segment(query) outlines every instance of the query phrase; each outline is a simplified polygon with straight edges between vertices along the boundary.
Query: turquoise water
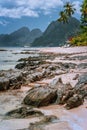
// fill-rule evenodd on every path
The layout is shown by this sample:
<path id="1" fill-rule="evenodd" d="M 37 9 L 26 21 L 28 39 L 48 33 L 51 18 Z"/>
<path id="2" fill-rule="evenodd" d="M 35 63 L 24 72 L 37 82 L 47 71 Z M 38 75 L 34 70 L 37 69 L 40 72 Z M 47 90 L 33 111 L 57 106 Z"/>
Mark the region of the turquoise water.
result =
<path id="1" fill-rule="evenodd" d="M 36 50 L 35 51 L 39 50 L 36 48 L 24 48 L 16 47 L 10 48 L 6 47 L 4 48 L 0 48 L 1 49 L 7 50 L 5 51 L 0 51 L 0 70 L 2 70 L 13 69 L 18 62 L 17 63 L 18 59 L 27 57 L 31 56 L 34 57 L 32 56 L 37 56 L 40 55 L 36 53 L 34 54 L 20 54 L 23 50 L 23 52 L 26 51 L 30 51 L 28 50 L 32 51 Z"/>

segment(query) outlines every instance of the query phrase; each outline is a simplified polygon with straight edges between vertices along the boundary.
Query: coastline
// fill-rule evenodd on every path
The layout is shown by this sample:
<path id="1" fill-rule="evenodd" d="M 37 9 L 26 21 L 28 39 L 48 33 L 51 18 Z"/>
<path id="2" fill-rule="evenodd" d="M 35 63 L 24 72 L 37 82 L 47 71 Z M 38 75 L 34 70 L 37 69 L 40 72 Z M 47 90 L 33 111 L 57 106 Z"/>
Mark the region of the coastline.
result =
<path id="1" fill-rule="evenodd" d="M 19 107 L 19 103 L 21 107 L 21 103 L 23 99 L 27 93 L 28 90 L 32 88 L 37 87 L 40 85 L 44 86 L 49 85 L 51 86 L 56 84 L 54 83 L 61 77 L 63 84 L 70 83 L 73 88 L 77 84 L 78 80 L 78 77 L 87 73 L 87 69 L 85 65 L 81 66 L 83 62 L 84 63 L 87 63 L 87 58 L 83 58 L 87 56 L 87 47 L 78 47 L 68 48 L 60 47 L 62 48 L 57 47 L 59 48 L 41 48 L 38 53 L 42 56 L 39 56 L 38 60 L 40 63 L 41 64 L 36 64 L 36 61 L 33 65 L 33 67 L 38 67 L 35 69 L 36 74 L 39 75 L 37 79 L 36 77 L 32 79 L 36 81 L 31 82 L 29 81 L 33 81 L 29 79 L 32 77 L 29 77 L 28 81 L 21 86 L 22 87 L 17 90 L 11 90 L 4 92 L 0 92 L 1 93 L 0 100 L 2 97 L 2 103 L 6 100 L 7 97 L 6 96 L 4 100 L 3 98 L 3 94 L 7 94 L 8 97 L 7 104 L 1 104 L 3 110 L 6 106 L 7 105 L 9 111 L 12 109 L 12 101 L 14 101 L 15 107 Z M 84 104 L 76 108 L 70 110 L 66 110 L 64 106 L 65 105 L 50 104 L 49 106 L 45 106 L 40 108 L 36 108 L 44 113 L 44 115 L 52 115 L 57 116 L 60 120 L 59 122 L 55 123 L 45 124 L 44 130 L 50 129 L 61 130 L 65 129 L 70 130 L 86 130 L 86 126 L 85 125 L 87 122 L 87 100 L 85 100 Z M 22 126 L 18 125 L 23 122 L 25 122 L 24 120 L 27 120 L 25 127 L 30 127 L 27 125 L 29 125 L 28 121 L 32 122 L 36 122 L 37 118 L 38 120 L 41 119 L 37 117 L 35 121 L 33 117 L 32 118 L 32 119 L 29 118 L 21 120 L 22 119 L 19 119 L 19 123 L 17 126 L 12 125 L 16 128 L 13 128 L 13 130 L 20 129 L 24 128 L 22 124 Z M 7 121 L 7 119 L 2 120 L 4 121 L 0 121 L 0 123 L 2 130 L 4 130 L 3 128 L 7 127 L 5 126 L 9 126 L 7 130 L 12 130 L 12 128 L 11 124 L 13 121 L 14 120 L 10 119 Z M 27 67 L 22 69 L 22 73 L 26 71 L 31 71 L 28 69 L 32 69 Z M 46 74 L 42 79 L 41 73 L 43 72 L 43 71 L 43 66 Z M 55 72 L 54 74 L 54 70 L 51 70 L 51 74 L 49 74 L 49 70 L 50 68 L 54 69 L 52 67 L 56 68 Z M 43 56 L 45 61 L 46 61 L 44 64 L 42 63 L 43 59 L 41 61 L 41 57 Z M 66 63 L 69 64 L 69 68 L 67 70 L 67 66 L 63 67 Z M 35 72 L 31 72 L 30 74 L 35 76 Z M 57 67 L 59 63 L 60 67 L 59 70 Z M 10 103 L 11 106 L 10 107 L 11 109 L 9 109 L 9 103 Z M 46 70 L 46 65 L 49 69 Z M 18 120 L 16 119 L 15 120 L 16 123 Z M 76 69 L 74 66 L 75 63 Z M 6 111 L 3 112 L 7 112 L 7 109 Z M 13 92 L 12 93 L 12 94 L 9 93 Z M 18 96 L 16 95 L 17 93 L 18 95 Z M 10 101 L 11 98 L 11 103 Z M 41 67 L 42 65 L 42 69 Z"/>

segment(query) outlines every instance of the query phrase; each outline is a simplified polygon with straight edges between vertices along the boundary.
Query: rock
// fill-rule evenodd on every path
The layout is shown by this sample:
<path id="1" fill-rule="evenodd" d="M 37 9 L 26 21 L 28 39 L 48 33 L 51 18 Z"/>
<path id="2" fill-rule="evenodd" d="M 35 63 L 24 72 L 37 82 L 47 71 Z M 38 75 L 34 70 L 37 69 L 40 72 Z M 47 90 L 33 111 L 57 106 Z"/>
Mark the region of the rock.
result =
<path id="1" fill-rule="evenodd" d="M 59 103 L 61 104 L 65 104 L 67 101 L 69 99 L 73 96 L 74 92 L 73 90 L 68 90 L 64 92 L 61 99 Z"/>
<path id="2" fill-rule="evenodd" d="M 81 95 L 75 94 L 74 93 L 73 97 L 69 98 L 69 100 L 67 102 L 65 107 L 68 109 L 72 109 L 72 108 L 80 106 L 82 103 L 83 105 L 83 101 L 84 101 Z"/>
<path id="3" fill-rule="evenodd" d="M 77 107 L 82 104 L 83 104 L 85 96 L 86 98 L 87 96 L 87 74 L 82 75 L 80 76 L 76 85 L 72 90 L 68 91 L 66 92 L 68 92 L 66 96 L 64 98 L 65 101 L 64 101 L 66 104 L 66 108 L 70 109 L 76 107 Z"/>
<path id="4" fill-rule="evenodd" d="M 76 74 L 74 78 L 73 79 L 73 80 L 77 80 L 79 76 L 79 74 Z"/>
<path id="5" fill-rule="evenodd" d="M 27 80 L 31 81 L 29 82 L 34 82 L 42 79 L 43 75 L 43 73 L 39 72 L 35 72 L 37 73 L 34 73 L 30 75 L 27 76 Z"/>
<path id="6" fill-rule="evenodd" d="M 37 110 L 33 109 L 35 108 L 27 107 L 22 107 L 11 111 L 7 113 L 6 112 L 6 116 L 16 118 L 24 118 L 33 116 L 37 117 L 35 116 L 43 116 L 43 113 L 41 111 Z"/>
<path id="7" fill-rule="evenodd" d="M 64 104 L 65 102 L 73 93 L 72 89 L 73 89 L 71 85 L 69 83 L 65 84 L 64 85 L 61 79 L 62 78 L 57 78 L 53 80 L 50 85 L 52 89 L 56 89 L 57 91 L 57 98 L 56 103 L 59 104 Z"/>
<path id="8" fill-rule="evenodd" d="M 87 63 L 82 63 L 78 65 L 78 68 L 82 69 L 86 69 L 87 67 Z"/>
<path id="9" fill-rule="evenodd" d="M 80 86 L 84 84 L 84 85 L 87 84 L 87 74 L 83 74 L 85 75 L 81 75 L 79 78 L 77 83 L 75 87 Z"/>
<path id="10" fill-rule="evenodd" d="M 20 73 L 16 72 L 9 80 L 10 80 L 10 88 L 17 89 L 19 89 L 24 81 L 24 78 L 22 73 Z M 12 86 L 12 87 L 11 88 L 11 86 Z"/>
<path id="11" fill-rule="evenodd" d="M 42 87 L 34 88 L 30 90 L 29 90 L 28 94 L 24 99 L 24 101 L 23 99 L 24 104 L 30 105 L 38 107 L 42 106 L 46 106 L 50 104 L 55 102 L 57 98 L 57 95 L 56 90 L 54 90 L 46 86 Z"/>
<path id="12" fill-rule="evenodd" d="M 76 64 L 72 63 L 61 63 L 61 67 L 65 69 L 63 70 L 70 69 L 74 69 L 76 66 Z"/>
<path id="13" fill-rule="evenodd" d="M 78 82 L 74 88 L 69 84 L 71 83 L 63 84 L 63 83 L 61 79 L 62 78 L 56 79 L 55 79 L 47 86 L 43 86 L 42 88 L 42 86 L 29 90 L 28 94 L 24 99 L 24 103 L 28 105 L 37 106 L 37 107 L 44 106 L 48 105 L 52 103 L 59 104 L 66 104 L 66 107 L 69 109 L 76 107 L 82 104 L 84 100 L 85 97 L 87 97 L 87 76 L 85 75 L 81 76 L 78 80 Z"/>
<path id="14" fill-rule="evenodd" d="M 15 66 L 15 68 L 19 69 L 23 69 L 26 65 L 26 62 L 22 62 L 24 63 L 20 63 Z"/>
<path id="15" fill-rule="evenodd" d="M 27 130 L 44 130 L 44 126 L 51 123 L 51 124 L 55 122 L 58 122 L 60 120 L 55 116 L 52 115 L 48 116 L 43 116 L 42 120 L 38 121 L 40 122 L 31 123 L 29 129 Z"/>
<path id="16" fill-rule="evenodd" d="M 24 74 L 23 76 L 22 72 L 14 70 L 9 70 L 5 71 L 0 71 L 0 91 L 4 90 L 13 89 L 19 89 L 21 86 L 25 81 Z"/>
<path id="17" fill-rule="evenodd" d="M 81 85 L 80 89 L 78 89 L 77 93 L 81 95 L 82 95 L 83 98 L 86 98 L 87 96 L 87 84 L 82 86 Z"/>
<path id="18" fill-rule="evenodd" d="M 8 51 L 5 49 L 0 49 L 0 51 Z"/>
<path id="19" fill-rule="evenodd" d="M 77 83 L 75 87 L 75 92 L 81 95 L 82 95 L 83 98 L 87 96 L 87 74 L 83 74 L 85 75 L 81 75 L 79 78 Z"/>
<path id="20" fill-rule="evenodd" d="M 9 88 L 9 84 L 10 82 L 8 78 L 0 77 L 0 91 L 7 90 Z"/>
<path id="21" fill-rule="evenodd" d="M 70 60 L 81 60 L 79 61 L 87 59 L 87 55 L 82 56 L 80 55 L 81 56 L 77 55 L 79 56 L 67 57 L 69 61 Z"/>

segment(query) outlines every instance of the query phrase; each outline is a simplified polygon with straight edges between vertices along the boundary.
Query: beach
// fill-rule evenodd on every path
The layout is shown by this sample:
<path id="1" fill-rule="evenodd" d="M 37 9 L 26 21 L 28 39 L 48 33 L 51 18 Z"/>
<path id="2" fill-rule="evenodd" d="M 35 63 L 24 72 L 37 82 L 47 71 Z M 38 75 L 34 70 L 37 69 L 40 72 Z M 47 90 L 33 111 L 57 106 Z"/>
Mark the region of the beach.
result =
<path id="1" fill-rule="evenodd" d="M 4 87 L 0 89 L 0 130 L 54 130 L 52 129 L 59 130 L 86 130 L 87 118 L 87 63 L 87 47 L 52 47 L 50 48 L 46 48 L 28 49 L 30 48 L 24 49 L 24 48 L 15 52 L 10 52 L 15 54 L 15 58 L 18 57 L 16 58 L 14 66 L 11 67 L 13 68 L 8 68 L 4 70 L 5 66 L 0 72 L 0 83 Z M 34 114 L 28 115 L 24 113 L 25 109 L 23 109 L 23 113 L 19 113 L 15 111 L 14 112 L 14 113 L 7 116 L 7 113 L 13 110 L 22 108 L 26 108 L 29 107 L 29 111 L 33 111 Z M 78 106 L 74 104 L 72 105 L 70 101 L 70 99 L 76 97 L 76 102 L 74 103 L 78 104 Z M 64 95 L 59 99 L 59 93 Z M 73 92 L 73 94 L 67 96 L 66 95 Z M 74 89 L 79 87 L 78 91 Z M 79 100 L 78 102 L 77 98 L 78 96 Z M 63 92 L 60 91 L 62 88 Z M 81 88 L 81 90 L 79 86 L 83 87 Z M 67 107 L 71 109 L 68 110 Z M 49 121 L 46 120 L 49 118 Z M 39 114 L 35 114 L 39 112 Z"/>

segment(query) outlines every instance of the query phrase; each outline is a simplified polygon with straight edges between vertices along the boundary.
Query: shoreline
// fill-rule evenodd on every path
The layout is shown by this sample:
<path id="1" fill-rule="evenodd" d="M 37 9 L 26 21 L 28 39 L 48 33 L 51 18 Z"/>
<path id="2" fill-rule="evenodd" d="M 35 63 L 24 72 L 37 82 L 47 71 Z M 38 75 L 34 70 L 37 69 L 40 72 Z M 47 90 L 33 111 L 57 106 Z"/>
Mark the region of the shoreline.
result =
<path id="1" fill-rule="evenodd" d="M 59 48 L 42 48 L 39 50 L 40 56 L 38 56 L 38 60 L 34 59 L 36 58 L 31 58 L 32 63 L 31 61 L 27 64 L 25 64 L 24 68 L 18 70 L 21 71 L 22 71 L 23 75 L 27 75 L 27 71 L 28 71 L 27 82 L 26 82 L 21 86 L 21 90 L 20 87 L 16 90 L 9 90 L 5 92 L 3 92 L 0 96 L 0 98 L 2 102 L 1 107 L 2 105 L 2 109 L 6 107 L 7 104 L 8 112 L 9 110 L 10 112 L 9 106 L 11 109 L 12 105 L 12 103 L 13 101 L 15 105 L 14 106 L 18 108 L 20 106 L 23 99 L 27 94 L 27 91 L 32 88 L 41 86 L 44 87 L 49 85 L 54 87 L 54 86 L 60 77 L 61 77 L 62 82 L 65 84 L 70 82 L 71 86 L 74 88 L 78 81 L 78 78 L 86 73 L 87 73 L 87 68 L 85 64 L 87 63 L 87 47 L 81 47 L 65 48 L 61 48 L 57 47 Z M 84 104 L 80 106 L 70 110 L 66 110 L 63 105 L 49 104 L 48 106 L 44 106 L 39 108 L 35 108 L 41 111 L 46 115 L 53 115 L 60 119 L 60 123 L 58 122 L 56 123 L 44 124 L 45 126 L 44 130 L 50 129 L 54 130 L 53 129 L 57 130 L 58 128 L 61 130 L 68 128 L 66 129 L 69 130 L 86 130 L 86 126 L 85 125 L 87 122 L 87 100 L 85 100 Z M 9 126 L 9 128 L 5 130 L 13 129 L 12 128 L 11 123 L 13 122 L 12 119 L 9 118 L 9 120 L 4 119 L 1 123 L 1 120 L 0 123 L 2 127 L 0 128 L 4 128 L 6 124 L 6 122 Z M 31 122 L 34 120 L 34 124 L 38 118 L 38 116 L 35 122 L 33 117 L 32 116 L 32 121 L 31 120 L 30 118 L 24 119 L 23 117 L 23 122 L 27 121 L 25 124 L 26 125 L 25 127 L 28 127 L 28 121 Z M 20 118 L 17 126 L 13 130 L 25 128 L 22 126 L 22 128 L 19 124 L 22 122 Z M 3 93 L 5 93 L 8 95 L 3 98 Z M 4 101 L 8 103 L 3 105 Z M 30 59 L 26 59 L 26 62 L 30 60 Z M 29 67 L 28 69 L 28 65 L 30 66 L 31 64 L 31 68 Z M 31 71 L 31 69 L 34 69 L 34 71 Z M 18 119 L 15 119 L 15 123 L 17 120 Z M 25 62 L 25 59 L 22 61 Z M 79 61 L 78 63 L 77 65 L 77 61 Z M 67 63 L 65 62 L 66 60 L 67 62 Z M 74 64 L 73 62 L 74 59 Z M 13 92 L 12 94 L 10 93 Z M 44 74 L 44 78 L 43 76 Z M 23 87 L 24 85 L 24 89 Z"/>

